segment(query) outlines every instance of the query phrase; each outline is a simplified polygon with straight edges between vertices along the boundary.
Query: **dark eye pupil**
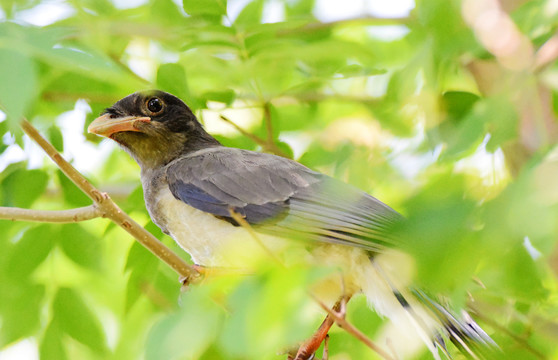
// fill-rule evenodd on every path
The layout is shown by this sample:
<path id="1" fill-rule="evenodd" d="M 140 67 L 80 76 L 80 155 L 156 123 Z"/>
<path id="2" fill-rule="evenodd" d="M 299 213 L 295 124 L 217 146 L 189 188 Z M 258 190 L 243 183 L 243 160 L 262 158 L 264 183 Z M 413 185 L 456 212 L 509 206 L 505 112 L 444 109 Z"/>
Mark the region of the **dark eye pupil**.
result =
<path id="1" fill-rule="evenodd" d="M 158 98 L 153 98 L 148 101 L 147 106 L 148 110 L 154 113 L 160 112 L 163 106 L 161 100 Z"/>

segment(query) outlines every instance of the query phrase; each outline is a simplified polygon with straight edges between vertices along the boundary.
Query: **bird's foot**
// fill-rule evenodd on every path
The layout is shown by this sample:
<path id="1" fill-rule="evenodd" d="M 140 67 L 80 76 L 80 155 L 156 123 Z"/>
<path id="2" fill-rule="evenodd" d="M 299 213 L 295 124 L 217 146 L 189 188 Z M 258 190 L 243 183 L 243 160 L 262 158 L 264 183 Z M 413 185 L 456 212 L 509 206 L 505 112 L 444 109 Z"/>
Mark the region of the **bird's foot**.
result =
<path id="1" fill-rule="evenodd" d="M 225 276 L 250 275 L 254 273 L 249 270 L 240 268 L 213 267 L 205 266 L 196 264 L 191 266 L 197 271 L 199 275 L 192 277 L 188 277 L 180 276 L 179 281 L 182 285 L 181 291 L 187 290 L 190 284 L 199 282 L 206 278 L 216 277 L 221 276 Z"/>
<path id="2" fill-rule="evenodd" d="M 179 276 L 179 281 L 182 285 L 181 288 L 181 292 L 184 292 L 188 290 L 190 284 L 195 283 L 200 281 L 205 277 L 207 268 L 203 266 L 194 264 L 192 267 L 197 273 L 197 275 L 189 276 Z"/>
<path id="3" fill-rule="evenodd" d="M 317 330 L 310 339 L 306 340 L 298 349 L 295 356 L 290 355 L 288 360 L 310 360 L 315 358 L 315 353 L 324 341 L 323 360 L 328 359 L 328 345 L 329 337 L 328 333 L 335 321 L 333 319 L 331 315 L 328 315 Z M 346 304 L 350 297 L 344 296 L 333 306 L 332 311 L 339 317 L 344 318 L 346 313 Z"/>

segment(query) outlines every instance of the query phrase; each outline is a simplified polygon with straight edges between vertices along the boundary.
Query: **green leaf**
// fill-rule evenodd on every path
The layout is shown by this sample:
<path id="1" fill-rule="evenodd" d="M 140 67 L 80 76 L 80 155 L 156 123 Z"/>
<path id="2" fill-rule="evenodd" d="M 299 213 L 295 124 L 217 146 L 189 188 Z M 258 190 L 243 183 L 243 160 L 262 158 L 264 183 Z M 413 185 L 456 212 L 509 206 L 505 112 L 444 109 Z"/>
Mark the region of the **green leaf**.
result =
<path id="1" fill-rule="evenodd" d="M 48 128 L 48 137 L 51 143 L 59 152 L 63 152 L 64 150 L 64 145 L 62 133 L 59 128 L 55 126 L 52 126 Z"/>
<path id="2" fill-rule="evenodd" d="M 210 91 L 203 94 L 202 97 L 203 98 L 209 101 L 215 101 L 223 103 L 227 105 L 228 106 L 230 106 L 235 99 L 236 95 L 234 91 L 235 90 L 228 89 L 227 90 L 219 91 Z"/>
<path id="3" fill-rule="evenodd" d="M 32 103 L 37 94 L 37 90 L 36 67 L 34 62 L 29 56 L 14 50 L 0 47 L 0 78 L 2 80 L 0 84 L 0 104 L 7 114 L 12 130 L 16 129 L 20 121 Z"/>
<path id="4" fill-rule="evenodd" d="M 385 74 L 386 70 L 375 69 L 358 64 L 349 64 L 351 65 L 346 65 L 337 70 L 336 74 L 340 75 L 344 78 L 347 78 L 361 76 L 370 76 L 374 75 Z"/>
<path id="5" fill-rule="evenodd" d="M 41 321 L 41 313 L 43 309 L 43 300 L 45 293 L 45 289 L 43 285 L 31 284 L 23 282 L 14 282 L 9 284 L 3 283 L 0 289 L 0 311 L 2 326 L 0 326 L 0 347 L 17 340 L 31 335 L 36 332 Z"/>
<path id="6" fill-rule="evenodd" d="M 26 232 L 20 240 L 14 246 L 8 261 L 7 272 L 10 277 L 14 279 L 23 279 L 32 274 L 35 270 L 47 257 L 53 248 L 54 244 L 54 240 L 58 234 L 57 228 L 51 225 L 43 224 L 32 228 Z"/>
<path id="7" fill-rule="evenodd" d="M 29 208 L 33 203 L 44 191 L 46 189 L 48 178 L 47 174 L 43 171 L 38 169 L 32 170 L 17 169 L 6 177 L 1 184 L 4 204 L 8 206 L 14 206 L 26 208 Z"/>
<path id="8" fill-rule="evenodd" d="M 66 255 L 74 262 L 81 266 L 92 269 L 98 269 L 101 262 L 102 252 L 101 243 L 99 239 L 88 232 L 79 224 L 67 224 L 62 227 L 59 239 L 59 244 Z"/>
<path id="9" fill-rule="evenodd" d="M 203 1 L 195 0 L 183 0 L 183 5 L 184 11 L 188 14 L 192 16 L 202 15 L 217 16 L 225 15 L 227 10 L 227 0 L 207 0 Z"/>
<path id="10" fill-rule="evenodd" d="M 53 309 L 55 318 L 59 323 L 62 330 L 71 337 L 85 345 L 97 353 L 106 353 L 107 349 L 105 337 L 99 321 L 89 309 L 89 307 L 74 290 L 67 288 L 60 288 L 55 297 L 53 303 Z"/>
<path id="11" fill-rule="evenodd" d="M 449 117 L 450 117 L 450 120 L 457 121 L 464 117 L 472 108 L 475 103 L 480 99 L 478 95 L 472 93 L 459 91 L 448 91 L 443 94 L 442 100 Z"/>
<path id="12" fill-rule="evenodd" d="M 258 24 L 261 22 L 264 0 L 253 0 L 247 4 L 234 21 L 234 25 L 244 27 Z"/>
<path id="13" fill-rule="evenodd" d="M 188 86 L 186 74 L 183 67 L 181 65 L 174 63 L 166 63 L 168 64 L 163 64 L 158 68 L 157 75 L 157 86 L 162 90 L 169 92 L 185 101 L 193 110 L 200 107 L 199 101 L 193 97 L 190 93 Z"/>
<path id="14" fill-rule="evenodd" d="M 224 315 L 223 311 L 207 294 L 207 289 L 199 287 L 191 290 L 184 298 L 180 313 L 171 314 L 154 326 L 148 335 L 146 347 L 146 360 L 152 360 L 178 358 L 198 358 L 209 346 L 214 340 L 219 330 Z"/>
<path id="15" fill-rule="evenodd" d="M 59 325 L 56 321 L 51 321 L 44 334 L 39 345 L 39 351 L 40 359 L 56 359 L 63 360 L 67 359 L 67 356 L 63 346 L 62 339 L 64 334 Z"/>
<path id="16" fill-rule="evenodd" d="M 157 276 L 159 260 L 141 244 L 136 241 L 131 245 L 128 255 L 125 267 L 125 271 L 131 270 L 131 274 L 126 287 L 126 301 L 125 305 L 126 311 L 129 311 L 139 298 L 143 289 L 146 284 L 151 284 L 156 275 Z"/>
<path id="17" fill-rule="evenodd" d="M 260 273 L 243 281 L 228 298 L 228 307 L 232 312 L 224 326 L 220 342 L 226 352 L 232 356 L 251 358 L 261 358 L 268 348 L 285 348 L 302 340 L 314 330 L 316 318 L 303 315 L 304 309 L 310 305 L 311 300 L 305 289 L 317 279 L 323 278 L 324 274 L 331 273 L 330 269 L 292 267 L 287 269 L 274 268 L 269 271 L 260 269 Z"/>
<path id="18" fill-rule="evenodd" d="M 544 274 L 538 267 L 536 263 L 518 239 L 513 244 L 509 244 L 510 248 L 503 254 L 506 260 L 502 262 L 504 267 L 501 272 L 502 277 L 500 280 L 502 283 L 502 288 L 509 292 L 513 298 L 521 300 L 528 304 L 533 302 L 541 300 L 548 294 L 548 290 L 543 285 L 543 280 L 542 275 Z"/>
<path id="19" fill-rule="evenodd" d="M 78 207 L 83 206 L 90 205 L 92 200 L 86 195 L 61 171 L 57 169 L 56 173 L 64 199 L 70 205 Z"/>

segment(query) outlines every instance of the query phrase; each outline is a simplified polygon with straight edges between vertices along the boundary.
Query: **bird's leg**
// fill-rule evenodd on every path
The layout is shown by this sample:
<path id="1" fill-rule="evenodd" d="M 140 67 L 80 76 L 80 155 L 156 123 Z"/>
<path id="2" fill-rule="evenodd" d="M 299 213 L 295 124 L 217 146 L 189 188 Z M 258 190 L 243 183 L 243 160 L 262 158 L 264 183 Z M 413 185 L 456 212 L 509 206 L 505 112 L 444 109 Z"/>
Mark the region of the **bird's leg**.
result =
<path id="1" fill-rule="evenodd" d="M 327 315 L 325 319 L 317 330 L 310 339 L 306 340 L 299 348 L 295 357 L 294 360 L 307 360 L 312 359 L 313 355 L 318 349 L 321 343 L 325 340 L 324 347 L 324 356 L 327 356 L 327 343 L 328 333 L 330 329 L 335 322 L 331 315 Z M 351 296 L 345 295 L 331 309 L 341 317 L 344 317 L 346 312 L 346 304 L 350 297 Z"/>
<path id="2" fill-rule="evenodd" d="M 329 334 L 327 334 L 324 340 L 324 345 L 322 357 L 322 360 L 328 360 L 329 358 L 329 351 L 328 347 L 329 343 Z"/>

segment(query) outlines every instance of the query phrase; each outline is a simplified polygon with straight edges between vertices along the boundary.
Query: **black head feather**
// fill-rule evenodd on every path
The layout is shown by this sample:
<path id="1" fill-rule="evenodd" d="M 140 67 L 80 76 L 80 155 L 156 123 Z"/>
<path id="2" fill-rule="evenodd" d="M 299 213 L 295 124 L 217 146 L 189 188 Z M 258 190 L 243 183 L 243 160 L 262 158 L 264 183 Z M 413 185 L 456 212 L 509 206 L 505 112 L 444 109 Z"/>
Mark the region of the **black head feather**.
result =
<path id="1" fill-rule="evenodd" d="M 102 115 L 109 114 L 111 119 L 123 118 L 128 116 L 139 117 L 149 117 L 151 121 L 138 124 L 137 131 L 125 131 L 114 133 L 110 137 L 122 145 L 136 160 L 143 167 L 150 167 L 163 165 L 171 161 L 178 156 L 207 147 L 220 146 L 219 142 L 205 131 L 189 107 L 180 99 L 168 93 L 157 90 L 135 92 L 120 100 L 110 107 L 104 110 Z"/>

